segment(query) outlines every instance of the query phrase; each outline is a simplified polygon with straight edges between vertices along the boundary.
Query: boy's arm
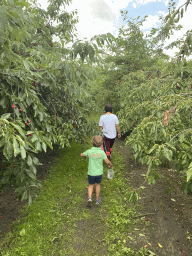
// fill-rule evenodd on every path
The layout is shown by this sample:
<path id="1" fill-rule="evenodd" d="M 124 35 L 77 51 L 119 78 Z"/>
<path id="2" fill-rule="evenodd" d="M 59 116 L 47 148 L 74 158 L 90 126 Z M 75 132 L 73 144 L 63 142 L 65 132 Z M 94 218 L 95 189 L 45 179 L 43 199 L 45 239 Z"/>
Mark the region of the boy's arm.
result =
<path id="1" fill-rule="evenodd" d="M 104 160 L 108 166 L 110 166 L 113 170 L 113 165 L 112 164 L 108 158 L 104 159 Z"/>
<path id="2" fill-rule="evenodd" d="M 87 158 L 88 157 L 83 154 L 85 153 L 81 153 L 81 155 L 79 156 Z"/>
<path id="3" fill-rule="evenodd" d="M 120 128 L 118 124 L 116 124 L 116 127 L 118 131 L 118 138 L 120 138 L 121 137 Z"/>

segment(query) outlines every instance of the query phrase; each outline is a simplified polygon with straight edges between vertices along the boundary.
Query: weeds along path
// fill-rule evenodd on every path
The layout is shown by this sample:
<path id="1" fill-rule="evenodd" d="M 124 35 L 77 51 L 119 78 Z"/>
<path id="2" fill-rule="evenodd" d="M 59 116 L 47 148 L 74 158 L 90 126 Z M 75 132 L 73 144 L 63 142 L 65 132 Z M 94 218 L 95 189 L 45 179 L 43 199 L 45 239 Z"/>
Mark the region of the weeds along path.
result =
<path id="1" fill-rule="evenodd" d="M 182 176 L 171 169 L 163 168 L 159 171 L 165 176 L 162 180 L 157 181 L 154 186 L 144 183 L 145 189 L 142 190 L 140 199 L 137 205 L 137 214 L 140 214 L 141 218 L 143 221 L 140 226 L 140 231 L 143 226 L 143 234 L 145 235 L 144 244 L 134 237 L 135 235 L 131 233 L 129 234 L 133 241 L 129 244 L 137 248 L 143 246 L 152 250 L 159 256 L 181 256 L 185 255 L 187 256 L 192 255 L 192 195 L 185 195 L 180 191 L 180 187 L 182 179 Z M 123 156 L 126 168 L 123 171 L 125 179 L 129 181 L 134 188 L 137 188 L 143 184 L 145 177 L 141 176 L 147 172 L 147 168 L 133 161 L 130 153 L 129 148 L 125 147 L 125 141 L 121 139 L 116 141 L 116 147 L 119 153 Z"/>
<path id="2" fill-rule="evenodd" d="M 104 172 L 101 190 L 101 196 L 102 200 L 99 208 L 94 205 L 91 209 L 86 207 L 87 197 L 87 175 L 88 161 L 80 157 L 80 153 L 91 147 L 91 141 L 89 137 L 87 147 L 73 143 L 71 148 L 61 150 L 60 154 L 59 161 L 53 165 L 47 177 L 43 182 L 41 191 L 30 207 L 25 206 L 22 211 L 22 216 L 14 223 L 13 232 L 7 233 L 0 246 L 1 256 L 16 256 L 24 255 L 28 256 L 71 255 L 84 255 L 128 255 L 132 256 L 139 255 L 149 255 L 137 253 L 139 249 L 130 248 L 128 233 L 136 228 L 139 219 L 135 218 L 136 214 L 135 208 L 128 206 L 124 200 L 124 194 L 129 188 L 125 181 L 122 171 L 124 168 L 122 158 L 114 147 L 114 152 L 113 163 L 115 171 L 115 177 L 111 180 L 107 179 L 107 167 L 104 168 Z"/>
<path id="3" fill-rule="evenodd" d="M 143 247 L 146 243 L 143 228 L 140 227 L 141 221 L 136 212 L 138 206 L 129 205 L 126 200 L 126 195 L 131 188 L 128 181 L 124 176 L 125 166 L 123 158 L 119 153 L 116 146 L 114 146 L 113 157 L 113 164 L 115 172 L 114 180 L 107 179 L 107 169 L 105 165 L 101 188 L 101 204 L 97 208 L 94 204 L 92 208 L 86 208 L 87 198 L 87 182 L 88 161 L 80 157 L 80 153 L 92 147 L 91 138 L 88 138 L 85 146 L 73 143 L 71 148 L 66 148 L 60 151 L 59 157 L 49 171 L 49 175 L 42 183 L 42 188 L 39 192 L 39 196 L 35 199 L 30 207 L 25 206 L 22 210 L 22 214 L 13 225 L 13 231 L 6 234 L 0 245 L 0 251 L 2 256 L 53 256 L 62 256 L 66 255 L 83 256 L 96 255 L 94 256 L 107 255 L 115 255 L 144 256 L 150 255 L 149 251 Z M 135 238 L 138 243 L 132 243 Z"/>
<path id="4" fill-rule="evenodd" d="M 164 194 L 165 190 L 161 183 L 157 183 L 154 187 L 146 186 L 141 195 L 141 199 L 137 204 L 133 205 L 129 204 L 127 198 L 132 185 L 135 188 L 142 184 L 143 180 L 142 174 L 146 172 L 145 167 L 134 163 L 131 159 L 129 149 L 125 147 L 125 141 L 117 139 L 115 142 L 112 160 L 115 172 L 114 178 L 110 181 L 107 177 L 107 169 L 104 163 L 104 171 L 101 188 L 101 203 L 98 208 L 95 204 L 90 208 L 86 207 L 87 199 L 87 188 L 88 182 L 87 178 L 88 164 L 88 159 L 80 158 L 80 153 L 92 147 L 91 138 L 87 138 L 87 143 L 85 146 L 72 143 L 71 148 L 66 148 L 60 151 L 59 157 L 50 170 L 48 176 L 42 183 L 42 188 L 30 207 L 25 206 L 22 211 L 22 217 L 20 216 L 14 224 L 13 232 L 9 232 L 4 238 L 0 245 L 1 256 L 63 256 L 67 255 L 72 256 L 109 255 L 147 256 L 151 255 L 168 256 L 172 256 L 191 255 L 191 222 L 190 218 L 192 214 L 190 206 L 191 196 L 182 196 L 175 191 L 174 194 Z M 174 187 L 173 175 L 169 182 Z M 95 193 L 93 193 L 93 203 L 95 198 Z"/>

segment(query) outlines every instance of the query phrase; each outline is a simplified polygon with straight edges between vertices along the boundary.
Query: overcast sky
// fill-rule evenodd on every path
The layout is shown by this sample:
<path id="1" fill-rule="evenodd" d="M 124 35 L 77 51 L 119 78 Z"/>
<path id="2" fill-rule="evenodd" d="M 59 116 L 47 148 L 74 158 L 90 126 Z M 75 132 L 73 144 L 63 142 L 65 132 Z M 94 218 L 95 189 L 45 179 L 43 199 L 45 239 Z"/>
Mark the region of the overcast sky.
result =
<path id="1" fill-rule="evenodd" d="M 77 9 L 79 18 L 79 22 L 76 26 L 79 39 L 87 38 L 88 40 L 95 35 L 111 32 L 114 36 L 118 36 L 118 30 L 122 25 L 126 25 L 122 18 L 120 14 L 120 10 L 128 10 L 128 16 L 134 18 L 139 16 L 142 18 L 146 15 L 148 15 L 147 21 L 143 24 L 142 31 L 147 33 L 152 27 L 157 27 L 160 25 L 159 21 L 159 17 L 161 14 L 165 15 L 168 11 L 168 0 L 72 0 L 72 4 L 66 7 L 66 11 L 70 12 Z M 187 10 L 184 14 L 184 17 L 180 20 L 180 24 L 183 26 L 183 30 L 178 31 L 172 36 L 168 42 L 171 42 L 180 38 L 187 32 L 185 31 L 192 29 L 191 14 L 192 16 L 192 5 L 189 5 Z M 46 9 L 47 5 L 47 0 L 38 0 L 42 8 Z M 186 0 L 176 0 L 176 6 L 180 6 L 186 2 Z M 176 49 L 164 51 L 171 56 L 173 56 Z"/>

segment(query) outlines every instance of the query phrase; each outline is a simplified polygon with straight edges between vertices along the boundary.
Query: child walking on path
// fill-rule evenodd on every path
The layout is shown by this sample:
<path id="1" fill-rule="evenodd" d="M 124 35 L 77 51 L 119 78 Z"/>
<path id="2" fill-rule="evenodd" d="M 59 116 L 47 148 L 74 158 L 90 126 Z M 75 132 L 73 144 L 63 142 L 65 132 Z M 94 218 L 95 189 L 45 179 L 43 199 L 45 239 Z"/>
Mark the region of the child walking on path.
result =
<path id="1" fill-rule="evenodd" d="M 113 170 L 113 166 L 112 164 L 108 159 L 105 152 L 101 150 L 101 146 L 103 142 L 103 140 L 102 136 L 98 135 L 97 135 L 92 138 L 93 147 L 90 149 L 81 154 L 80 156 L 85 157 L 89 156 L 88 177 L 89 184 L 88 189 L 88 197 L 87 206 L 92 206 L 92 195 L 94 183 L 96 186 L 96 200 L 95 204 L 99 204 L 101 198 L 99 197 L 100 193 L 100 184 L 102 179 L 103 171 L 103 160 L 105 161 L 107 165 L 111 167 Z"/>
<path id="2" fill-rule="evenodd" d="M 119 123 L 117 116 L 114 114 L 112 114 L 112 106 L 109 104 L 108 103 L 105 107 L 105 114 L 100 117 L 99 124 L 99 128 L 101 132 L 103 129 L 103 143 L 102 150 L 105 151 L 106 154 L 109 160 L 111 160 L 111 154 L 113 149 L 113 145 L 115 141 L 116 135 L 116 127 L 118 131 L 118 138 L 120 138 L 121 137 Z"/>

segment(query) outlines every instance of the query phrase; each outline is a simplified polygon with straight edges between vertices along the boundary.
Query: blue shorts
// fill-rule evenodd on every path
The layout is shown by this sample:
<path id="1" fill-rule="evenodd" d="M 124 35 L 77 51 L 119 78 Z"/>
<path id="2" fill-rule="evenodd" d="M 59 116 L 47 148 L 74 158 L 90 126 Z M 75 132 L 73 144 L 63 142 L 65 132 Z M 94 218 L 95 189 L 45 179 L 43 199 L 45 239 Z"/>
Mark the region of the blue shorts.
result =
<path id="1" fill-rule="evenodd" d="M 89 184 L 101 183 L 102 177 L 102 175 L 96 176 L 92 176 L 88 175 L 88 180 Z"/>

